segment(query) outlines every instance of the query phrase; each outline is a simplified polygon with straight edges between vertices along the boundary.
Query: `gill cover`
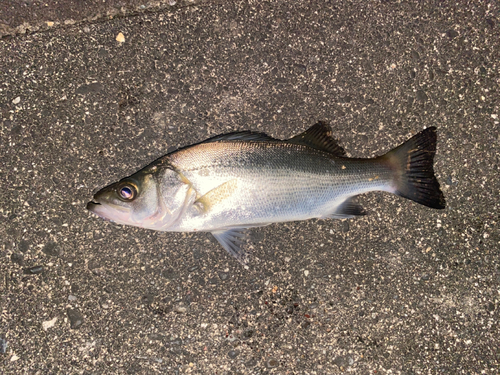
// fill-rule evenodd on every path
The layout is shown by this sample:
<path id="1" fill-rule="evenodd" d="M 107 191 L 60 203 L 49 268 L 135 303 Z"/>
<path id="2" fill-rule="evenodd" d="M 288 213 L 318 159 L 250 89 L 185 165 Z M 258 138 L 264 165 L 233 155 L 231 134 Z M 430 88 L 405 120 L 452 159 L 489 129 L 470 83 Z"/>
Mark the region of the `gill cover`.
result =
<path id="1" fill-rule="evenodd" d="M 179 175 L 171 169 L 165 169 L 161 175 L 157 173 L 157 168 L 153 167 L 142 170 L 129 177 L 123 179 L 104 188 L 95 194 L 93 201 L 87 203 L 87 209 L 105 219 L 121 224 L 158 230 L 166 230 L 178 220 L 188 205 L 194 201 L 195 194 L 190 185 L 182 181 Z"/>

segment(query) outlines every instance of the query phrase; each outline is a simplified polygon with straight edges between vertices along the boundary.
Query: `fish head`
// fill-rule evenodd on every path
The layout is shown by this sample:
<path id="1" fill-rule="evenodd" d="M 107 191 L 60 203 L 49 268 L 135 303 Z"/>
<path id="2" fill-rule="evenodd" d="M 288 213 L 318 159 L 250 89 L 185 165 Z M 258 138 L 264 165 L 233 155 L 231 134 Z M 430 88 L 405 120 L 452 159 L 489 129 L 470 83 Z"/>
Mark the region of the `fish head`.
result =
<path id="1" fill-rule="evenodd" d="M 144 169 L 130 176 L 103 188 L 95 194 L 93 200 L 87 204 L 87 209 L 105 220 L 120 224 L 159 230 L 167 230 L 183 213 L 186 205 L 192 203 L 193 199 L 187 199 L 194 194 L 189 184 L 183 182 L 181 176 L 172 169 L 165 168 L 160 171 L 158 167 L 153 166 Z"/>
<path id="2" fill-rule="evenodd" d="M 153 173 L 149 173 L 146 171 L 139 171 L 138 173 L 107 186 L 102 189 L 95 194 L 92 201 L 87 204 L 87 209 L 93 213 L 106 220 L 120 224 L 144 227 L 143 223 L 149 218 L 157 213 L 158 189 L 157 183 Z"/>

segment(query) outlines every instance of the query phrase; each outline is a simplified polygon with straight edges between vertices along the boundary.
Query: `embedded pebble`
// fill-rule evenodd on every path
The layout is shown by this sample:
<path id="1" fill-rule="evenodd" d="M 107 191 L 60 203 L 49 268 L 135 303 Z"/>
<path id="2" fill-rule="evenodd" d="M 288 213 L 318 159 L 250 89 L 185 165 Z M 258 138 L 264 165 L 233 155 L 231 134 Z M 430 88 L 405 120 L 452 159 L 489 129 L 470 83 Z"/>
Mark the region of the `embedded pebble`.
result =
<path id="1" fill-rule="evenodd" d="M 55 324 L 58 318 L 56 317 L 54 317 L 54 318 L 48 321 L 46 321 L 42 322 L 42 328 L 46 331 L 50 328 L 52 328 Z"/>
<path id="2" fill-rule="evenodd" d="M 243 332 L 243 337 L 247 338 L 251 338 L 253 336 L 254 332 L 254 330 L 252 329 L 248 329 Z"/>
<path id="3" fill-rule="evenodd" d="M 219 274 L 218 274 L 220 279 L 224 281 L 228 279 L 229 275 L 227 272 L 219 272 Z"/>
<path id="4" fill-rule="evenodd" d="M 124 34 L 120 32 L 116 37 L 116 40 L 120 43 L 126 42 L 125 41 L 125 39 Z"/>
<path id="5" fill-rule="evenodd" d="M 274 368 L 279 366 L 279 364 L 278 359 L 270 357 L 266 362 L 266 366 L 269 368 Z"/>
<path id="6" fill-rule="evenodd" d="M 178 313 L 185 313 L 187 310 L 187 308 L 182 302 L 174 306 L 173 311 L 177 312 Z"/>
<path id="7" fill-rule="evenodd" d="M 66 312 L 68 317 L 70 321 L 70 325 L 71 329 L 78 329 L 83 323 L 84 319 L 82 314 L 78 309 L 74 309 L 68 308 Z"/>
<path id="8" fill-rule="evenodd" d="M 424 102 L 428 100 L 428 96 L 426 94 L 423 90 L 417 90 L 416 95 L 416 99 L 421 102 Z"/>
<path id="9" fill-rule="evenodd" d="M 236 358 L 240 353 L 239 350 L 230 350 L 228 353 L 228 357 L 232 359 Z"/>
<path id="10" fill-rule="evenodd" d="M 7 350 L 8 346 L 8 342 L 5 339 L 1 338 L 0 339 L 0 352 L 1 354 L 5 354 Z"/>
<path id="11" fill-rule="evenodd" d="M 94 82 L 94 83 L 82 85 L 77 88 L 76 91 L 77 94 L 82 94 L 82 95 L 90 93 L 96 93 L 102 91 L 104 87 L 103 86 L 102 84 L 98 82 Z"/>
<path id="12" fill-rule="evenodd" d="M 49 242 L 42 248 L 42 252 L 49 256 L 59 256 L 60 254 L 60 252 L 58 248 L 57 249 L 57 244 L 54 242 Z"/>
<path id="13" fill-rule="evenodd" d="M 12 101 L 13 104 L 19 104 L 21 100 L 21 99 L 19 96 L 14 99 Z"/>
<path id="14" fill-rule="evenodd" d="M 20 251 L 24 253 L 29 249 L 29 245 L 27 241 L 25 240 L 21 240 L 18 245 L 19 252 Z"/>
<path id="15" fill-rule="evenodd" d="M 41 274 L 43 272 L 44 268 L 43 266 L 35 266 L 25 269 L 24 272 L 26 274 Z"/>
<path id="16" fill-rule="evenodd" d="M 20 253 L 14 253 L 12 254 L 11 255 L 11 261 L 19 265 L 19 266 L 23 266 L 24 264 L 24 255 Z"/>

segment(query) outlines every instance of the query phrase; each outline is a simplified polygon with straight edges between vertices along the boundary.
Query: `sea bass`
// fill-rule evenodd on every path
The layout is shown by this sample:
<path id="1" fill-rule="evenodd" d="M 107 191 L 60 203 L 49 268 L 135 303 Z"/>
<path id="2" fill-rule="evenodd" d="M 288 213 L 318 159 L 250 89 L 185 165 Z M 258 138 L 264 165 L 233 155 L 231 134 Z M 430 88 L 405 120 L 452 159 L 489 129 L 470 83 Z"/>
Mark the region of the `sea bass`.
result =
<path id="1" fill-rule="evenodd" d="M 261 133 L 245 131 L 221 135 L 165 155 L 137 172 L 100 190 L 87 205 L 88 210 L 105 219 L 116 223 L 162 231 L 191 232 L 210 232 L 229 253 L 242 263 L 246 262 L 245 252 L 241 250 L 242 239 L 246 228 L 263 226 L 273 223 L 313 219 L 343 219 L 365 214 L 364 210 L 352 200 L 353 196 L 372 191 L 387 191 L 432 208 L 441 209 L 445 207 L 445 199 L 433 171 L 433 161 L 436 150 L 436 127 L 430 127 L 417 134 L 403 144 L 382 156 L 370 159 L 347 158 L 343 149 L 332 136 L 330 127 L 323 123 L 318 123 L 306 131 L 288 140 L 278 140 Z"/>

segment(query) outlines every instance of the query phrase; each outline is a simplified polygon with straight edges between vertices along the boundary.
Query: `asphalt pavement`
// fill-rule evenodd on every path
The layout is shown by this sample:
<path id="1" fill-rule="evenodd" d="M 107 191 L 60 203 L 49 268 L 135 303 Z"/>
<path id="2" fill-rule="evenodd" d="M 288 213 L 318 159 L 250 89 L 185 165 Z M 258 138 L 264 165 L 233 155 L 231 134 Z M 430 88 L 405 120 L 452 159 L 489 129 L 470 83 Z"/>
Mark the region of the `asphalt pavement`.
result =
<path id="1" fill-rule="evenodd" d="M 498 374 L 500 366 L 500 180 L 500 4 L 495 1 L 445 2 L 353 1 L 284 1 L 190 2 L 88 1 L 86 7 L 74 8 L 74 1 L 8 1 L 0 5 L 0 179 L 0 370 L 1 374 L 434 374 Z M 372 157 L 388 151 L 425 127 L 437 126 L 438 140 L 435 169 L 447 202 L 446 210 L 433 210 L 385 193 L 369 193 L 357 199 L 369 215 L 351 220 L 314 220 L 252 229 L 247 247 L 251 254 L 248 271 L 230 257 L 208 233 L 163 233 L 115 225 L 89 214 L 84 207 L 98 189 L 132 173 L 170 151 L 229 131 L 256 130 L 283 139 L 301 132 L 319 120 L 330 122 L 334 134 L 350 157 Z"/>

